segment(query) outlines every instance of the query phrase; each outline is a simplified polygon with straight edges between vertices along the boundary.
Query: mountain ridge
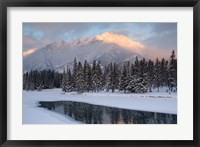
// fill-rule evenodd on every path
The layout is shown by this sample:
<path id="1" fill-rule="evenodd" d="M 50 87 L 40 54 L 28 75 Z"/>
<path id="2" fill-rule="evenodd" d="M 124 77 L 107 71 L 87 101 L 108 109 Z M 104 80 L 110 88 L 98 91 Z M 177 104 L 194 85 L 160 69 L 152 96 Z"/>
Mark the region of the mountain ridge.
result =
<path id="1" fill-rule="evenodd" d="M 58 42 L 54 42 L 34 51 L 29 54 L 25 55 L 25 57 L 23 53 L 23 70 L 26 71 L 37 69 L 39 70 L 48 69 L 53 69 L 58 71 L 67 66 L 71 66 L 75 57 L 77 58 L 77 60 L 82 62 L 86 60 L 90 63 L 92 63 L 94 59 L 100 61 L 103 66 L 107 65 L 111 62 L 115 62 L 118 63 L 123 62 L 127 60 L 134 61 L 136 56 L 142 58 L 141 52 L 144 47 L 141 43 L 130 40 L 129 38 L 123 35 L 107 32 L 100 35 L 94 37 L 78 39 L 73 40 L 67 42 L 62 40 Z"/>

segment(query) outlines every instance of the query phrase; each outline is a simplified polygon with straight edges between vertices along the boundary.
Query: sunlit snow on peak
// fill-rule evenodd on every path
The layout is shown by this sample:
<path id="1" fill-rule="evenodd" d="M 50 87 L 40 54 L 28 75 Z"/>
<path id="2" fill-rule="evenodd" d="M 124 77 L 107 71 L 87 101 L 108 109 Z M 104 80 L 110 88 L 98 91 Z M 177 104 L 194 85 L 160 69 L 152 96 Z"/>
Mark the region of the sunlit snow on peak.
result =
<path id="1" fill-rule="evenodd" d="M 25 57 L 33 53 L 37 50 L 37 48 L 33 48 L 31 49 L 30 49 L 26 51 L 23 52 L 23 57 Z"/>
<path id="2" fill-rule="evenodd" d="M 138 52 L 145 47 L 144 45 L 138 42 L 133 41 L 127 37 L 123 35 L 119 34 L 117 34 L 109 32 L 105 32 L 105 33 L 96 36 L 96 40 L 98 40 L 108 43 L 113 43 L 118 45 L 124 48 L 127 48 L 135 52 L 137 50 Z"/>

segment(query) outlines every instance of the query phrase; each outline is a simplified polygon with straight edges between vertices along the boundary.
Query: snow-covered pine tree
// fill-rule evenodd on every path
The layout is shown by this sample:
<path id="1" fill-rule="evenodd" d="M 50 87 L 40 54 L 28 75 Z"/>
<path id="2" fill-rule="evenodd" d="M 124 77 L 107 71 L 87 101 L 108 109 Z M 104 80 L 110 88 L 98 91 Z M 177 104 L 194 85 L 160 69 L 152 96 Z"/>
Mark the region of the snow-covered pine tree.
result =
<path id="1" fill-rule="evenodd" d="M 169 84 L 169 88 L 171 92 L 174 91 L 176 91 L 177 81 L 177 60 L 175 56 L 175 51 L 173 50 L 170 57 L 169 62 L 169 76 L 168 80 Z"/>
<path id="2" fill-rule="evenodd" d="M 85 84 L 83 74 L 83 68 L 81 62 L 78 62 L 77 70 L 76 77 L 76 91 L 79 93 L 83 93 L 84 91 L 84 86 L 85 88 L 84 82 Z"/>
<path id="3" fill-rule="evenodd" d="M 127 63 L 129 63 L 127 67 L 127 85 L 126 89 L 131 92 L 135 92 L 135 83 L 136 81 L 139 76 L 139 61 L 137 55 L 134 63 L 133 65 L 132 63 L 130 68 L 130 62 Z"/>
<path id="4" fill-rule="evenodd" d="M 129 92 L 138 93 L 143 93 L 147 92 L 148 88 L 147 71 L 147 64 L 145 60 L 146 59 L 144 59 L 140 61 L 139 61 L 136 56 L 136 58 L 134 66 L 134 72 L 131 77 L 130 80 L 129 84 L 128 82 L 127 90 L 131 91 Z"/>
<path id="5" fill-rule="evenodd" d="M 158 93 L 159 91 L 159 89 L 161 84 L 161 80 L 160 67 L 160 62 L 158 58 L 156 58 L 156 60 L 154 68 L 154 87 L 157 88 Z"/>
<path id="6" fill-rule="evenodd" d="M 110 63 L 107 68 L 107 72 L 106 81 L 106 90 L 108 93 L 110 89 L 111 89 L 113 81 L 112 82 L 113 78 L 112 80 L 112 74 L 113 68 L 112 63 Z"/>
<path id="7" fill-rule="evenodd" d="M 126 90 L 130 91 L 131 92 L 135 92 L 135 83 L 138 75 L 139 69 L 139 63 L 137 55 L 134 63 L 133 65 L 133 62 L 130 66 L 130 61 L 127 62 L 126 67 L 127 74 L 126 79 L 127 87 L 126 85 Z"/>
<path id="8" fill-rule="evenodd" d="M 106 67 L 105 65 L 104 70 L 102 70 L 103 74 L 102 72 L 102 88 L 105 89 L 106 89 L 106 83 L 108 71 L 107 65 Z"/>
<path id="9" fill-rule="evenodd" d="M 119 78 L 119 90 L 122 91 L 126 92 L 127 82 L 127 73 L 125 65 L 123 65 L 123 69 L 122 67 L 121 72 Z"/>
<path id="10" fill-rule="evenodd" d="M 136 87 L 137 89 L 136 85 L 137 79 L 136 75 L 132 75 L 130 78 L 130 80 L 127 85 L 126 88 L 129 92 L 137 93 L 136 92 Z"/>
<path id="11" fill-rule="evenodd" d="M 166 60 L 165 65 L 166 75 L 165 80 L 165 84 L 168 88 L 169 86 L 169 81 L 168 83 L 169 73 L 168 66 L 169 62 L 170 61 Z"/>
<path id="12" fill-rule="evenodd" d="M 96 81 L 97 85 L 97 90 L 98 92 L 103 89 L 101 88 L 103 87 L 102 84 L 102 71 L 100 66 L 100 62 L 98 62 L 96 66 L 95 72 L 96 72 L 97 77 Z"/>
<path id="13" fill-rule="evenodd" d="M 111 80 L 112 82 L 111 87 L 113 93 L 117 87 L 118 89 L 117 85 L 118 87 L 118 68 L 115 62 L 113 65 L 111 77 L 112 76 L 111 78 L 113 80 Z"/>
<path id="14" fill-rule="evenodd" d="M 140 92 L 143 93 L 147 92 L 148 90 L 148 83 L 149 85 L 148 80 L 147 72 L 148 68 L 147 63 L 144 57 L 141 61 L 140 59 L 140 65 L 139 74 L 139 78 L 141 78 L 142 82 L 140 83 L 141 85 Z"/>
<path id="15" fill-rule="evenodd" d="M 47 89 L 48 87 L 48 78 L 47 73 L 48 75 L 47 70 L 44 70 L 44 85 L 43 83 L 44 89 Z"/>
<path id="16" fill-rule="evenodd" d="M 143 93 L 147 92 L 148 88 L 148 86 L 146 86 L 146 82 L 140 77 L 135 78 L 137 77 L 135 75 L 131 77 L 131 80 L 128 85 L 127 88 L 130 92 L 135 93 Z"/>
<path id="17" fill-rule="evenodd" d="M 162 58 L 160 68 L 160 72 L 161 76 L 160 74 L 161 78 L 161 87 L 166 86 L 166 80 L 167 74 L 166 61 L 164 58 Z"/>
<path id="18" fill-rule="evenodd" d="M 96 60 L 94 60 L 93 63 L 92 68 L 92 72 L 91 70 L 92 75 L 91 79 L 92 83 L 91 82 L 92 86 L 92 91 L 95 92 L 97 91 L 97 82 L 98 76 L 96 70 Z"/>
<path id="19" fill-rule="evenodd" d="M 110 63 L 108 66 L 108 72 L 106 80 L 106 89 L 108 93 L 109 89 L 111 89 L 113 93 L 117 87 L 118 89 L 118 68 L 116 64 L 117 63 Z"/>
<path id="20" fill-rule="evenodd" d="M 42 71 L 41 72 L 41 83 L 42 89 L 45 89 L 45 85 L 44 87 L 45 81 L 45 72 L 47 71 L 44 70 Z M 62 82 L 61 81 L 61 83 L 62 83 Z"/>
<path id="21" fill-rule="evenodd" d="M 72 87 L 72 80 L 71 76 L 72 78 L 71 74 L 71 70 L 69 69 L 67 69 L 66 80 L 66 90 L 67 92 L 71 92 L 73 90 Z"/>
<path id="22" fill-rule="evenodd" d="M 34 74 L 32 70 L 31 70 L 29 75 L 29 79 L 30 85 L 29 86 L 29 90 L 35 90 L 35 85 L 34 78 Z"/>
<path id="23" fill-rule="evenodd" d="M 134 63 L 131 63 L 130 70 L 130 76 L 133 76 L 135 73 Z"/>
<path id="24" fill-rule="evenodd" d="M 54 70 L 50 70 L 49 73 L 49 83 L 48 88 L 50 89 L 54 88 Z"/>
<path id="25" fill-rule="evenodd" d="M 60 88 L 62 83 L 62 74 L 61 74 L 57 72 L 55 72 L 54 79 L 54 85 L 56 88 Z"/>
<path id="26" fill-rule="evenodd" d="M 126 82 L 127 84 L 126 85 L 128 86 L 129 81 L 130 82 L 132 74 L 131 76 L 131 66 L 130 61 L 129 61 L 125 63 L 126 71 Z M 127 87 L 125 89 L 128 90 Z"/>
<path id="27" fill-rule="evenodd" d="M 49 85 L 49 70 L 45 70 L 44 73 L 44 89 L 48 89 Z"/>
<path id="28" fill-rule="evenodd" d="M 83 78 L 85 83 L 84 86 L 85 84 L 84 91 L 87 91 L 87 87 L 86 84 L 87 86 L 86 80 L 86 76 L 87 64 L 87 60 L 84 61 L 83 70 Z"/>
<path id="29" fill-rule="evenodd" d="M 134 73 L 136 74 L 133 74 L 137 76 L 135 77 L 139 76 L 140 66 L 140 65 L 137 55 L 134 63 Z"/>
<path id="30" fill-rule="evenodd" d="M 99 61 L 97 64 L 96 61 L 93 62 L 92 71 L 92 88 L 94 92 L 96 92 L 102 89 L 102 73 Z"/>
<path id="31" fill-rule="evenodd" d="M 37 84 L 38 79 L 37 81 L 38 75 L 38 74 L 37 70 L 34 70 L 33 73 L 33 81 L 35 85 L 34 89 L 37 89 L 38 83 Z"/>
<path id="32" fill-rule="evenodd" d="M 35 73 L 35 82 L 36 82 L 35 86 L 36 90 L 41 91 L 42 87 L 42 83 L 41 74 L 40 72 L 36 70 Z"/>
<path id="33" fill-rule="evenodd" d="M 29 90 L 29 73 L 27 71 L 23 76 L 23 89 L 25 90 Z"/>
<path id="34" fill-rule="evenodd" d="M 86 67 L 85 72 L 85 88 L 88 93 L 90 89 L 91 91 L 91 68 L 89 64 L 87 62 L 85 69 Z"/>
<path id="35" fill-rule="evenodd" d="M 72 83 L 72 87 L 75 92 L 76 90 L 76 86 L 77 86 L 76 82 L 77 76 L 77 63 L 76 58 L 75 56 L 73 66 L 73 70 Z"/>
<path id="36" fill-rule="evenodd" d="M 147 76 L 148 82 L 149 91 L 152 92 L 152 88 L 154 81 L 153 82 L 154 78 L 154 62 L 150 60 L 148 62 L 147 72 Z"/>
<path id="37" fill-rule="evenodd" d="M 62 78 L 63 76 L 62 81 L 62 91 L 67 92 L 66 86 L 67 86 L 66 74 L 65 67 L 63 70 L 63 74 Z"/>

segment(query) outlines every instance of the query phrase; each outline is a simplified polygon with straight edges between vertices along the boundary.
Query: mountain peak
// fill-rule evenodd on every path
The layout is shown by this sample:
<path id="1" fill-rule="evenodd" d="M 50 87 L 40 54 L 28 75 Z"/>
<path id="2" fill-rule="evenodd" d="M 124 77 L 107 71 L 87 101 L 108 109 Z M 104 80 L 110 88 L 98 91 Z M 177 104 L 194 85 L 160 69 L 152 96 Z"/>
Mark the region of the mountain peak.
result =
<path id="1" fill-rule="evenodd" d="M 32 48 L 30 49 L 29 49 L 25 51 L 23 51 L 23 57 L 25 57 L 33 53 L 38 49 L 36 48 Z"/>
<path id="2" fill-rule="evenodd" d="M 140 50 L 144 48 L 144 45 L 138 42 L 132 40 L 126 36 L 119 34 L 109 32 L 105 32 L 105 33 L 96 36 L 95 39 L 98 40 L 102 41 L 106 43 L 111 43 L 116 44 L 124 48 L 125 48 L 135 51 L 136 49 L 139 53 L 140 51 Z"/>
<path id="3" fill-rule="evenodd" d="M 106 32 L 100 35 L 97 35 L 96 38 L 98 40 L 110 40 L 110 41 L 118 39 L 126 38 L 129 39 L 127 37 L 123 35 L 110 32 Z"/>
<path id="4" fill-rule="evenodd" d="M 66 42 L 63 40 L 60 41 L 61 44 L 65 44 Z"/>
<path id="5" fill-rule="evenodd" d="M 75 56 L 78 61 L 84 62 L 86 59 L 90 64 L 95 60 L 100 61 L 103 66 L 105 66 L 112 62 L 119 63 L 125 62 L 126 60 L 133 61 L 135 60 L 135 56 L 142 57 L 142 54 L 139 52 L 144 50 L 142 50 L 143 45 L 138 42 L 135 42 L 123 35 L 106 32 L 102 34 L 95 37 L 77 39 L 69 41 L 60 41 L 49 44 L 37 50 L 33 49 L 23 53 L 23 57 L 28 56 L 24 58 L 23 67 L 24 71 L 27 71 L 35 69 L 41 70 L 46 69 L 54 69 L 59 71 L 68 66 L 71 67 Z"/>

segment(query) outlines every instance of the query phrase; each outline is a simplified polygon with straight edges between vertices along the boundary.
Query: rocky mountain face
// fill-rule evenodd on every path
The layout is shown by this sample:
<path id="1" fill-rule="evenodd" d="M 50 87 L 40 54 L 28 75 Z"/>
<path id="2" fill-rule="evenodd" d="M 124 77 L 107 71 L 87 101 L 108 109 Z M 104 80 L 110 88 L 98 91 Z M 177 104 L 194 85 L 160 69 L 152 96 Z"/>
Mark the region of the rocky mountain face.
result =
<path id="1" fill-rule="evenodd" d="M 86 59 L 90 64 L 95 60 L 100 61 L 101 65 L 103 66 L 107 65 L 111 62 L 121 63 L 127 61 L 134 61 L 136 56 L 138 56 L 138 58 L 142 58 L 141 53 L 144 47 L 141 43 L 130 40 L 129 38 L 123 35 L 106 32 L 100 35 L 90 38 L 77 39 L 72 41 L 67 42 L 63 41 L 51 43 L 39 49 L 34 49 L 27 51 L 23 53 L 23 68 L 24 72 L 37 69 L 38 70 L 49 69 L 53 69 L 58 71 L 62 71 L 64 67 L 69 67 L 73 66 L 73 61 L 75 57 L 79 61 L 84 62 Z"/>

